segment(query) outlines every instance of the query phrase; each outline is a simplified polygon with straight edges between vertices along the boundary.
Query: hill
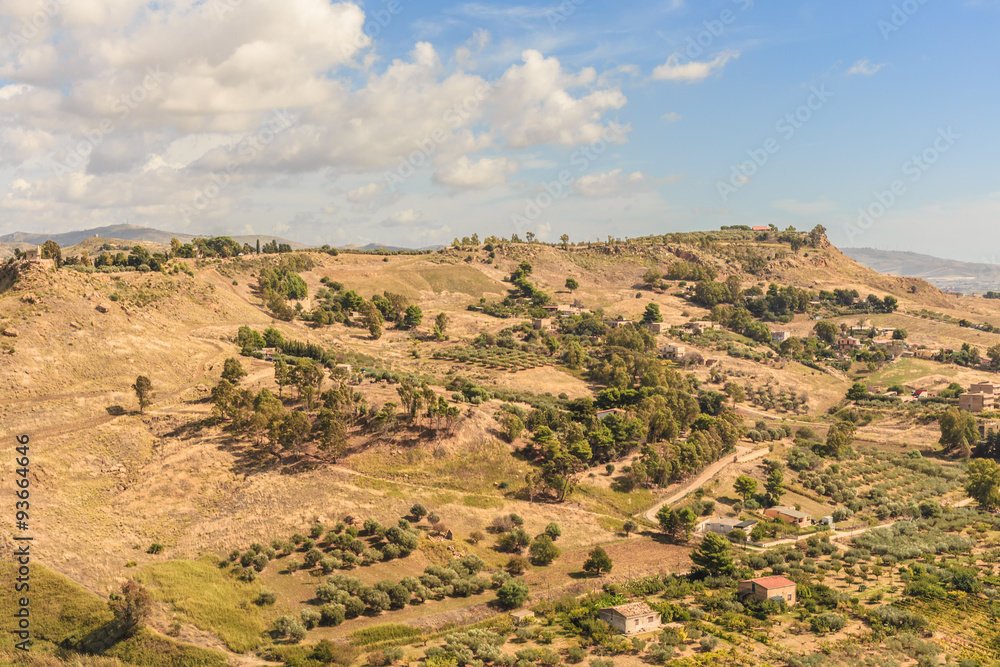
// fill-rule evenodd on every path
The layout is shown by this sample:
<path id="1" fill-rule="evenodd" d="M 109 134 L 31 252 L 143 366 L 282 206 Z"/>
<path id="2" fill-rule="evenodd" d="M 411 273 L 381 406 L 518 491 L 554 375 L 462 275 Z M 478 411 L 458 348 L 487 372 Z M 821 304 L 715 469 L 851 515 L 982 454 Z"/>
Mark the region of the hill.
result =
<path id="1" fill-rule="evenodd" d="M 964 262 L 909 252 L 877 250 L 869 248 L 843 248 L 842 252 L 859 263 L 880 273 L 922 278 L 942 289 L 958 291 L 968 294 L 1000 290 L 1000 268 L 993 264 Z"/>
<path id="2" fill-rule="evenodd" d="M 947 295 L 922 279 L 882 275 L 858 264 L 822 238 L 793 249 L 782 234 L 699 233 L 563 246 L 497 240 L 420 255 L 300 252 L 230 258 L 170 259 L 163 272 L 61 268 L 9 261 L 0 269 L 0 417 L 9 432 L 30 435 L 33 557 L 104 599 L 127 577 L 143 582 L 155 599 L 148 632 L 228 653 L 233 662 L 307 664 L 307 654 L 321 638 L 337 641 L 344 665 L 361 665 L 363 652 L 403 646 L 405 663 L 423 660 L 422 644 L 476 625 L 502 634 L 504 654 L 612 643 L 565 630 L 583 613 L 563 597 L 608 589 L 627 598 L 645 596 L 686 621 L 676 657 L 738 655 L 748 665 L 801 653 L 812 639 L 810 620 L 827 611 L 841 615 L 850 635 L 867 634 L 876 605 L 960 605 L 975 623 L 938 625 L 935 640 L 987 657 L 996 637 L 972 634 L 989 627 L 987 598 L 908 597 L 909 564 L 934 551 L 941 570 L 987 559 L 1000 538 L 989 514 L 961 507 L 964 464 L 941 449 L 936 415 L 956 402 L 879 397 L 882 387 L 945 389 L 992 377 L 988 363 L 887 356 L 875 341 L 848 357 L 815 336 L 818 317 L 842 331 L 859 324 L 904 330 L 912 349 L 973 348 L 983 356 L 1000 342 L 1000 302 Z M 792 611 L 735 606 L 733 581 L 688 582 L 693 543 L 644 517 L 662 506 L 708 516 L 754 519 L 768 532 L 734 556 L 755 575 L 784 574 L 812 587 L 815 603 Z M 733 482 L 748 475 L 764 490 L 771 458 L 784 473 L 780 501 L 816 516 L 855 516 L 861 533 L 846 531 L 821 545 L 819 528 L 773 523 L 759 511 L 768 496 L 736 497 Z M 534 607 L 554 636 L 515 636 L 494 589 L 520 568 Z M 886 526 L 906 516 L 919 525 L 895 559 L 871 541 L 842 559 L 858 558 L 860 572 L 838 560 L 869 524 Z M 323 609 L 329 616 L 300 645 L 264 630 L 286 615 L 305 620 Z M 556 534 L 559 556 L 549 564 L 513 558 L 546 530 Z M 841 461 L 823 454 L 828 429 L 850 422 L 854 445 Z M 614 560 L 614 574 L 591 578 L 583 566 L 598 545 Z M 636 320 L 657 310 L 663 327 L 607 326 L 614 315 Z M 711 315 L 726 325 L 697 334 L 683 327 Z M 545 303 L 594 312 L 559 318 L 539 309 Z M 46 626 L 54 651 L 83 646 Z M 133 384 L 147 376 L 153 386 L 141 410 Z M 0 480 L 17 480 L 15 458 L 0 459 Z M 853 403 L 844 397 L 856 382 L 873 394 Z M 279 349 L 291 370 L 285 375 L 264 346 Z M 660 354 L 668 343 L 687 349 L 669 361 Z M 1 533 L 0 553 L 11 555 L 11 533 Z M 805 537 L 798 550 L 770 539 Z M 619 659 L 641 665 L 630 643 Z M 863 645 L 878 665 L 881 644 Z M 871 589 L 860 602 L 856 575 Z M 836 655 L 840 634 L 823 638 Z M 621 603 L 610 594 L 585 604 Z M 787 344 L 771 340 L 781 330 L 791 335 Z M 318 590 L 334 574 L 335 588 Z"/>
<path id="3" fill-rule="evenodd" d="M 40 245 L 50 239 L 64 247 L 76 245 L 89 238 L 99 238 L 109 240 L 119 240 L 152 243 L 169 246 L 172 237 L 187 243 L 197 235 L 166 231 L 140 226 L 120 224 L 62 233 L 51 234 L 47 233 L 16 232 L 0 236 L 0 243 L 14 245 L 19 244 L 29 244 Z M 258 239 L 263 243 L 274 241 L 288 244 L 294 249 L 305 249 L 306 245 L 280 237 L 269 235 L 239 235 L 230 237 L 236 241 L 253 245 Z"/>

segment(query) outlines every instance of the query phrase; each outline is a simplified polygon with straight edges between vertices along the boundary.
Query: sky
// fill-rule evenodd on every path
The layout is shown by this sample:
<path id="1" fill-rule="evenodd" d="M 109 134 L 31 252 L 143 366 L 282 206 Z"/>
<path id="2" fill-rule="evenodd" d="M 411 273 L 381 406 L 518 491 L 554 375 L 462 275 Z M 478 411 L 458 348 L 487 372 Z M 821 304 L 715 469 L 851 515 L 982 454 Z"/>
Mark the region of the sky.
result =
<path id="1" fill-rule="evenodd" d="M 125 222 L 190 234 L 275 234 L 310 244 L 370 243 L 422 247 L 474 234 L 582 241 L 766 223 L 806 230 L 822 224 L 835 245 L 912 251 L 976 262 L 1000 262 L 1000 133 L 997 129 L 1000 15 L 999 0 L 863 0 L 817 1 L 710 0 L 501 2 L 262 0 L 143 2 L 135 0 L 0 0 L 0 178 L 0 234 L 16 231 L 60 232 Z"/>

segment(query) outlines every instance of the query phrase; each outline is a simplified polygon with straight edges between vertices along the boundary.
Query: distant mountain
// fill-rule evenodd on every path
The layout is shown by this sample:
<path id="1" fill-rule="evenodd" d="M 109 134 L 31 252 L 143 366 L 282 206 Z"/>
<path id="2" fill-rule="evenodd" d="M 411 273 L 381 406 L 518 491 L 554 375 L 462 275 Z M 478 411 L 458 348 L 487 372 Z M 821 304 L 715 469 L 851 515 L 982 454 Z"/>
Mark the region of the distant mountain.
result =
<path id="1" fill-rule="evenodd" d="M 841 248 L 841 252 L 861 264 L 881 273 L 909 277 L 923 278 L 940 289 L 959 291 L 965 293 L 979 293 L 1000 288 L 1000 265 L 964 262 L 956 260 L 945 259 L 911 252 L 878 250 L 869 248 Z"/>
<path id="2" fill-rule="evenodd" d="M 53 240 L 61 246 L 66 247 L 73 246 L 89 238 L 115 239 L 131 241 L 139 241 L 169 245 L 172 238 L 176 238 L 182 242 L 190 242 L 196 235 L 166 231 L 140 226 L 121 224 L 55 234 L 18 232 L 0 236 L 0 243 L 15 243 L 40 245 L 49 240 Z M 302 249 L 308 247 L 304 244 L 271 235 L 237 235 L 232 237 L 236 242 L 255 245 L 258 238 L 262 244 L 273 240 L 279 243 L 286 243 L 294 249 Z"/>
<path id="3" fill-rule="evenodd" d="M 377 243 L 370 243 L 363 246 L 352 244 L 340 247 L 344 249 L 363 251 L 371 251 L 384 250 L 390 252 L 417 250 L 424 251 L 435 251 L 446 246 L 440 245 L 427 246 L 419 248 L 411 248 L 395 246 L 389 246 Z"/>

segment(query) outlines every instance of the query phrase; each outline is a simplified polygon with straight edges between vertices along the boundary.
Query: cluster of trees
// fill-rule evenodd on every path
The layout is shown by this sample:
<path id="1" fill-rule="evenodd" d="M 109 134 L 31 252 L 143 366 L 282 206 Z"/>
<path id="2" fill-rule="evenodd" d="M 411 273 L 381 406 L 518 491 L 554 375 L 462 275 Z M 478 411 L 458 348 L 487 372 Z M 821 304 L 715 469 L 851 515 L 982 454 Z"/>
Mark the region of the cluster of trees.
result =
<path id="1" fill-rule="evenodd" d="M 381 295 L 375 294 L 368 302 L 354 290 L 345 290 L 341 283 L 324 278 L 323 282 L 328 287 L 317 291 L 318 307 L 303 317 L 318 326 L 336 323 L 350 323 L 351 313 L 359 313 L 358 324 L 368 329 L 372 339 L 381 338 L 386 321 L 401 329 L 414 329 L 422 323 L 424 315 L 419 305 L 411 303 L 409 299 L 403 295 L 385 290 Z M 441 312 L 435 320 L 435 334 L 439 339 L 445 337 L 445 331 L 449 323 L 448 316 Z"/>

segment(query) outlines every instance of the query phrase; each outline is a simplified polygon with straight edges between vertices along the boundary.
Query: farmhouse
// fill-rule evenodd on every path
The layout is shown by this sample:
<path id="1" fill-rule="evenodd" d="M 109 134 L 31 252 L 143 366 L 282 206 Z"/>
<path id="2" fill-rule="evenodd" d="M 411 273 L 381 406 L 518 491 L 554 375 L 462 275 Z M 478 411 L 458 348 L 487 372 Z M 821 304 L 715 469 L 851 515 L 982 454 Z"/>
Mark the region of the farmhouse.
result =
<path id="1" fill-rule="evenodd" d="M 264 361 L 273 361 L 275 356 L 277 353 L 277 348 L 273 347 L 266 347 L 261 350 L 264 355 Z"/>
<path id="2" fill-rule="evenodd" d="M 787 331 L 776 331 L 771 333 L 772 342 L 780 343 L 790 338 L 791 337 L 791 333 Z"/>
<path id="3" fill-rule="evenodd" d="M 41 258 L 40 253 L 40 249 L 37 247 L 33 248 L 29 248 L 24 251 L 24 259 L 30 261 L 36 261 Z"/>
<path id="4" fill-rule="evenodd" d="M 978 393 L 987 394 L 995 397 L 1000 395 L 1000 384 L 988 382 L 973 383 L 970 387 L 969 393 Z"/>
<path id="5" fill-rule="evenodd" d="M 627 634 L 633 634 L 656 630 L 660 628 L 659 614 L 655 612 L 645 603 L 639 602 L 620 605 L 613 607 L 601 609 L 598 617 L 620 632 Z"/>
<path id="6" fill-rule="evenodd" d="M 755 232 L 766 232 L 771 231 L 771 228 L 768 226 L 754 226 L 750 229 Z"/>
<path id="7" fill-rule="evenodd" d="M 759 601 L 772 600 L 784 600 L 790 607 L 796 604 L 796 584 L 788 578 L 781 576 L 769 576 L 755 579 L 740 581 L 738 585 L 738 599 L 743 600 L 751 597 Z"/>
<path id="8" fill-rule="evenodd" d="M 838 349 L 841 351 L 847 351 L 861 348 L 861 340 L 852 336 L 840 338 L 838 341 Z"/>
<path id="9" fill-rule="evenodd" d="M 959 396 L 959 409 L 977 413 L 986 410 L 992 410 L 994 406 L 994 394 L 978 393 L 964 393 Z"/>
<path id="10" fill-rule="evenodd" d="M 674 344 L 667 344 L 662 350 L 662 355 L 668 359 L 681 359 L 686 353 L 686 346 Z"/>
<path id="11" fill-rule="evenodd" d="M 614 319 L 609 320 L 605 320 L 605 324 L 612 328 L 621 328 L 626 326 L 632 323 L 633 321 L 629 319 L 619 317 Z"/>
<path id="12" fill-rule="evenodd" d="M 748 520 L 744 521 L 737 518 L 720 517 L 713 517 L 703 521 L 696 526 L 696 531 L 702 533 L 712 532 L 722 535 L 726 535 L 736 529 L 740 529 L 749 532 L 757 522 L 756 520 Z"/>
<path id="13" fill-rule="evenodd" d="M 645 323 L 645 328 L 651 332 L 657 334 L 665 332 L 669 329 L 669 325 L 661 322 L 652 322 L 650 323 Z"/>
<path id="14" fill-rule="evenodd" d="M 805 513 L 798 511 L 793 508 L 785 506 L 775 506 L 764 511 L 765 516 L 782 520 L 793 525 L 802 526 L 810 525 L 811 516 Z"/>
<path id="15" fill-rule="evenodd" d="M 713 322 L 696 321 L 694 322 L 690 322 L 684 325 L 684 328 L 699 334 L 707 330 L 713 330 L 718 328 L 717 324 Z"/>
<path id="16" fill-rule="evenodd" d="M 547 318 L 534 318 L 532 321 L 532 325 L 535 330 L 546 331 L 551 329 L 551 319 Z"/>

